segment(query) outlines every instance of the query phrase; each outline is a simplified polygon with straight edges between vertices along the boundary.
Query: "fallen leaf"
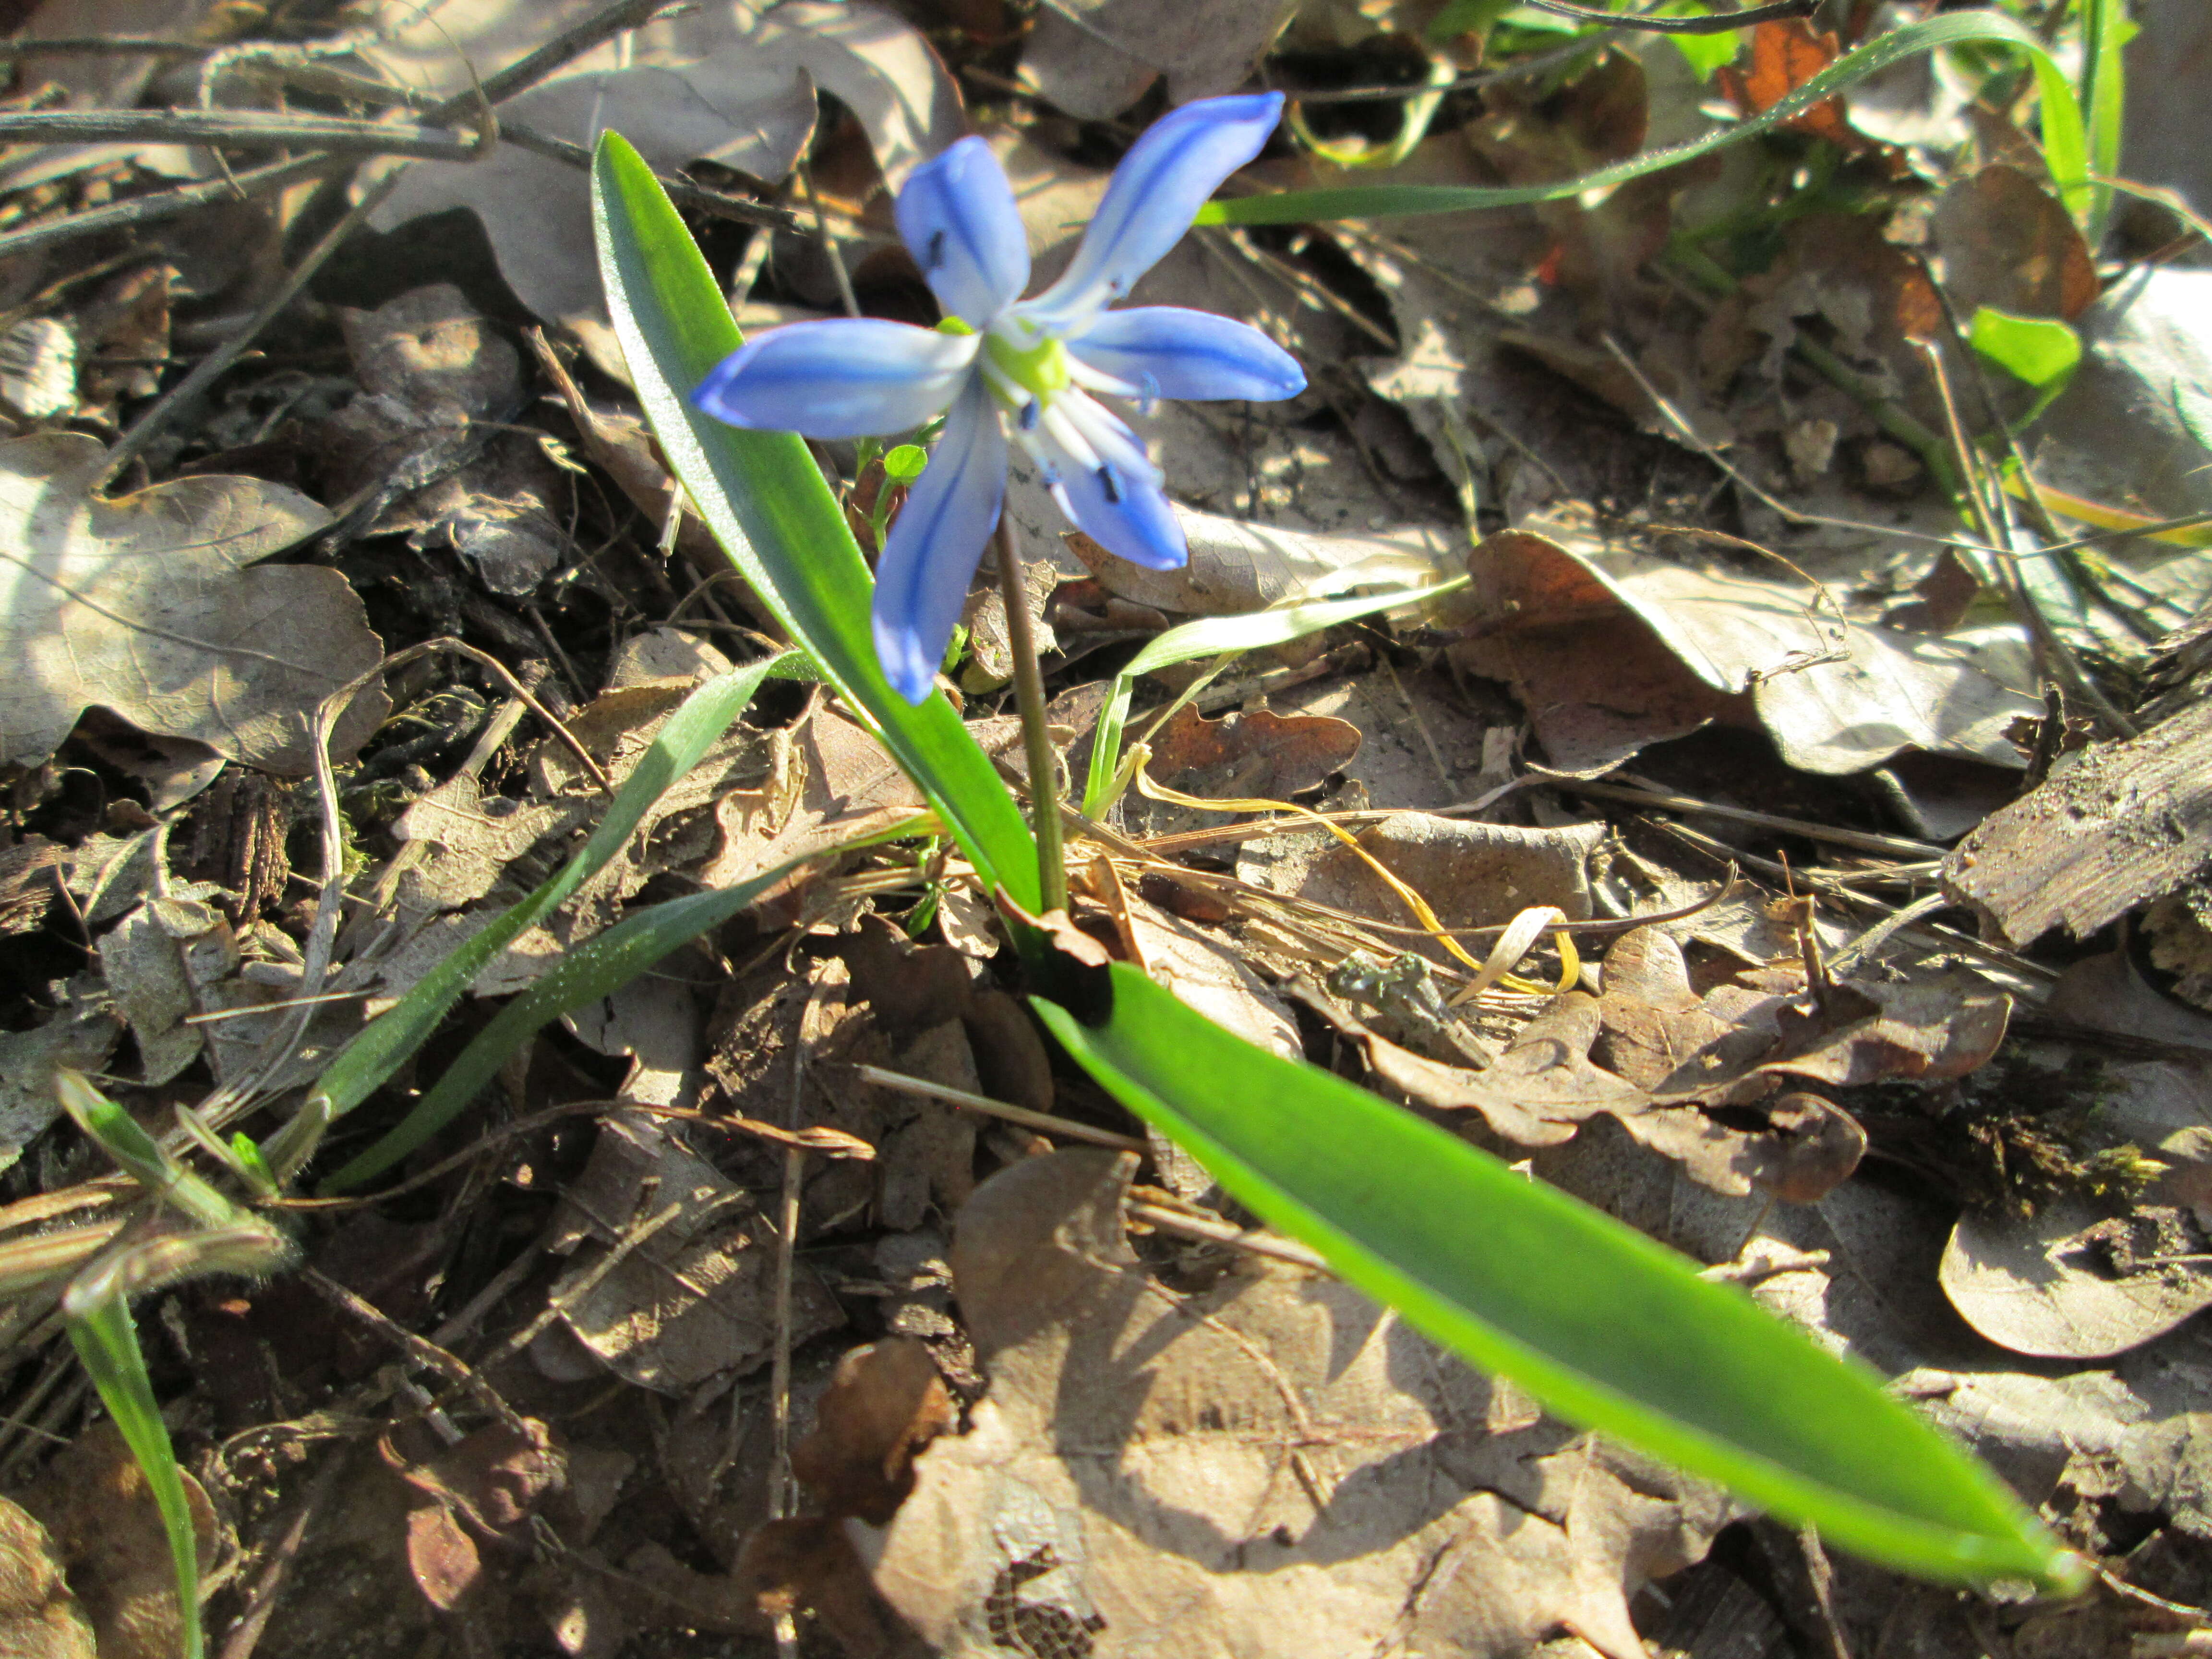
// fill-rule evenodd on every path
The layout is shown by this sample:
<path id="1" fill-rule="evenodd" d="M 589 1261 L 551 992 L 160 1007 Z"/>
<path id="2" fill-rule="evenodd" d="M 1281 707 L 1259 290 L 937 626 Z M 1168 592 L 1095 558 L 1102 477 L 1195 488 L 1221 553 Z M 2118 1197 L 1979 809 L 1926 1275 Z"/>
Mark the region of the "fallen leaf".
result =
<path id="1" fill-rule="evenodd" d="M 2019 168 L 1993 164 L 1951 184 L 1937 200 L 1930 230 L 1942 258 L 1944 288 L 1958 315 L 1966 319 L 1984 305 L 2017 314 L 2075 319 L 2097 299 L 2100 287 L 2088 247 L 2072 217 L 2038 179 Z"/>
<path id="2" fill-rule="evenodd" d="M 887 1523 L 913 1488 L 913 1460 L 930 1442 L 955 1425 L 957 1413 L 926 1346 L 911 1339 L 894 1338 L 854 1349 L 842 1357 L 817 1408 L 814 1428 L 792 1449 L 792 1473 L 809 1487 L 818 1511 L 831 1518 L 855 1517 L 878 1527 Z"/>
<path id="3" fill-rule="evenodd" d="M 1542 828 L 1495 824 L 1422 812 L 1394 813 L 1358 832 L 1357 846 L 1424 898 L 1445 928 L 1501 927 L 1528 907 L 1556 906 L 1571 921 L 1591 915 L 1588 867 L 1608 833 L 1601 822 Z M 1240 860 L 1240 873 L 1281 891 L 1396 927 L 1419 926 L 1402 897 L 1353 849 L 1318 832 L 1278 838 Z M 1428 939 L 1401 935 L 1401 947 L 1441 964 L 1448 959 L 1441 946 Z"/>
<path id="4" fill-rule="evenodd" d="M 957 88 L 922 35 L 890 9 L 862 1 L 789 0 L 757 14 L 744 6 L 702 6 L 657 20 L 577 59 L 558 76 L 502 104 L 501 117 L 588 147 L 600 131 L 620 131 L 655 168 L 667 173 L 706 160 L 773 185 L 789 174 L 815 130 L 817 85 L 860 119 L 888 186 L 895 191 L 915 166 L 961 136 L 964 119 Z M 603 369 L 621 365 L 599 290 L 586 172 L 508 143 L 478 162 L 416 166 L 372 216 L 379 229 L 459 205 L 483 222 L 504 277 L 533 313 L 577 331 Z M 466 90 L 471 61 L 484 74 L 541 44 L 551 30 L 589 14 L 578 0 L 550 4 L 450 3 L 433 8 L 391 6 L 398 22 L 362 54 L 391 77 L 445 96 Z"/>
<path id="5" fill-rule="evenodd" d="M 1167 74 L 1171 106 L 1232 91 L 1243 85 L 1296 9 L 1295 0 L 1228 0 L 1197 9 L 1174 0 L 1058 0 L 1041 9 L 1023 49 L 1022 77 L 1042 99 L 1072 116 L 1109 120 L 1130 107 L 1160 73 Z"/>
<path id="6" fill-rule="evenodd" d="M 0 1164 L 10 1164 L 62 1114 L 53 1080 L 59 1067 L 97 1074 L 104 1066 L 125 1028 L 88 975 L 81 997 L 73 995 L 41 1024 L 26 1031 L 0 1033 Z"/>
<path id="7" fill-rule="evenodd" d="M 1777 105 L 1834 63 L 1838 54 L 1838 39 L 1832 32 L 1818 32 L 1803 18 L 1764 21 L 1754 27 L 1748 66 L 1723 65 L 1716 71 L 1715 82 L 1744 115 L 1759 114 Z M 1830 98 L 1787 121 L 1784 127 L 1833 142 L 1850 152 L 1869 148 L 1869 141 L 1849 125 L 1842 99 Z"/>
<path id="8" fill-rule="evenodd" d="M 1562 530 L 1555 537 L 1510 529 L 1486 538 L 1472 556 L 1481 617 L 1454 653 L 1463 669 L 1512 684 L 1556 769 L 1586 775 L 1611 768 L 1638 747 L 1731 712 L 1730 701 L 1749 694 L 1750 707 L 1790 767 L 1829 775 L 1864 770 L 1908 748 L 1950 754 L 2017 770 L 2025 762 L 2007 735 L 2014 720 L 2040 709 L 1948 641 L 1836 617 L 1812 587 L 1666 561 L 1624 544 Z M 1663 664 L 1634 640 L 1638 624 L 1680 665 L 1671 683 Z"/>
<path id="9" fill-rule="evenodd" d="M 675 1131 L 641 1114 L 617 1113 L 603 1121 L 589 1164 L 563 1191 L 552 1249 L 577 1255 L 550 1294 L 562 1304 L 562 1323 L 599 1361 L 630 1382 L 678 1396 L 708 1378 L 730 1371 L 742 1375 L 767 1362 L 776 1328 L 773 1227 L 751 1198 L 678 1141 Z M 842 1313 L 803 1261 L 795 1266 L 789 1340 L 801 1343 L 842 1323 Z M 672 1206 L 676 1215 L 602 1274 L 608 1249 Z"/>
<path id="10" fill-rule="evenodd" d="M 1328 716 L 1279 714 L 1264 708 L 1207 718 L 1188 704 L 1152 735 L 1148 768 L 1155 780 L 1182 793 L 1209 799 L 1284 799 L 1316 788 L 1352 761 L 1361 747 L 1362 733 L 1350 722 Z"/>
<path id="11" fill-rule="evenodd" d="M 57 431 L 0 442 L 0 647 L 13 666 L 0 692 L 0 764 L 33 764 L 50 757 L 88 707 L 106 707 L 149 733 L 197 741 L 222 755 L 284 776 L 309 770 L 309 721 L 322 699 L 375 665 L 382 653 L 361 601 L 338 571 L 311 566 L 254 566 L 329 523 L 329 514 L 301 494 L 257 479 L 209 476 L 179 478 L 112 500 L 88 494 L 106 453 L 93 438 Z M 360 693 L 339 719 L 332 746 L 340 759 L 350 755 L 380 720 L 388 705 L 380 688 Z"/>
<path id="12" fill-rule="evenodd" d="M 1590 1062 L 1588 1053 L 1600 1030 L 1597 999 L 1571 991 L 1522 1027 L 1491 1064 L 1480 1069 L 1444 1062 L 1404 1048 L 1373 1032 L 1334 997 L 1309 982 L 1293 982 L 1293 991 L 1358 1048 L 1376 1076 L 1417 1103 L 1443 1111 L 1474 1110 L 1480 1115 L 1491 1133 L 1517 1147 L 1555 1146 L 1572 1139 L 1580 1123 L 1601 1110 L 1623 1116 L 1645 1110 L 1650 1103 L 1647 1091 Z"/>
<path id="13" fill-rule="evenodd" d="M 939 1437 L 915 1462 L 915 1488 L 884 1529 L 848 1525 L 884 1596 L 939 1651 L 1085 1653 L 1093 1659 L 1175 1650 L 1273 1656 L 1426 1650 L 1507 1659 L 1564 1627 L 1611 1659 L 1643 1659 L 1626 1603 L 1644 1584 L 1696 1559 L 1730 1512 L 1727 1499 L 1545 1419 L 1492 1432 L 1502 1393 L 1346 1286 L 1291 1271 L 1237 1271 L 1199 1296 L 1174 1292 L 1145 1273 L 1125 1240 L 1119 1207 L 1135 1159 L 1085 1150 L 1024 1160 L 981 1188 L 962 1218 L 952 1258 L 959 1301 L 992 1382 L 963 1435 Z"/>
<path id="14" fill-rule="evenodd" d="M 111 1420 L 85 1431 L 52 1461 L 34 1485 L 18 1496 L 23 1507 L 43 1525 L 96 1637 L 100 1659 L 171 1659 L 181 1648 L 175 1572 L 163 1524 L 137 1462 Z M 218 1534 L 215 1513 L 203 1488 L 189 1472 L 179 1470 L 202 1559 L 210 1560 Z"/>
<path id="15" fill-rule="evenodd" d="M 461 555 L 495 593 L 526 595 L 560 561 L 571 544 L 551 507 L 559 475 L 539 447 L 523 434 L 495 429 L 520 412 L 522 394 L 520 356 L 455 287 L 441 283 L 407 292 L 372 311 L 342 307 L 337 315 L 362 391 L 322 424 L 314 440 L 325 452 L 329 489 L 347 499 L 370 489 L 398 494 L 374 518 L 366 533 L 405 533 L 417 550 L 441 544 Z M 410 476 L 434 478 L 418 489 L 398 489 Z"/>
<path id="16" fill-rule="evenodd" d="M 2015 1352 L 2042 1358 L 2094 1359 L 2118 1355 L 2166 1333 L 2212 1304 L 2212 1273 L 2203 1266 L 2208 1241 L 2187 1211 L 2148 1206 L 2121 1218 L 2107 1218 L 2082 1200 L 2040 1205 L 2033 1217 L 1967 1214 L 1960 1218 L 1942 1259 L 1941 1285 L 1960 1315 L 1981 1335 Z"/>
<path id="17" fill-rule="evenodd" d="M 1220 517 L 1176 504 L 1175 512 L 1185 528 L 1189 550 L 1188 563 L 1170 572 L 1150 569 L 1118 558 L 1077 530 L 1064 532 L 1065 543 L 1109 592 L 1126 600 L 1183 615 L 1222 615 L 1260 610 L 1279 604 L 1334 596 L 1362 585 L 1382 587 L 1418 586 L 1451 575 L 1463 543 L 1450 532 L 1428 526 L 1358 535 L 1322 535 Z"/>
<path id="18" fill-rule="evenodd" d="M 71 1589 L 51 1537 L 35 1518 L 15 1502 L 0 1498 L 0 1649 L 15 1659 L 97 1659 L 92 1627 Z"/>

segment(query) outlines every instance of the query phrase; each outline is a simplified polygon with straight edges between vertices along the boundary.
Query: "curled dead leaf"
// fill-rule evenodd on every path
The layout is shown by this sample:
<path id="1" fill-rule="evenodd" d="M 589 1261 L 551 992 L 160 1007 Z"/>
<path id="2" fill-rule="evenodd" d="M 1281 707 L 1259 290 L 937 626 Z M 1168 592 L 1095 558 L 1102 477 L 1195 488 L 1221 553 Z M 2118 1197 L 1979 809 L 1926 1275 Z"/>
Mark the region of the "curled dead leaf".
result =
<path id="1" fill-rule="evenodd" d="M 1643 1659 L 1626 1598 L 1700 1554 L 1730 1511 L 1723 1498 L 1510 1406 L 1489 1427 L 1498 1392 L 1347 1287 L 1291 1270 L 1232 1274 L 1202 1296 L 1174 1293 L 1144 1273 L 1125 1241 L 1120 1207 L 1134 1158 L 1078 1151 L 1025 1160 L 986 1183 L 963 1214 L 952 1257 L 957 1296 L 992 1381 L 964 1435 L 939 1437 L 915 1462 L 916 1487 L 885 1528 L 850 1528 L 884 1595 L 939 1651 L 988 1653 L 1006 1648 L 1111 1659 L 1143 1652 L 1232 1650 L 1258 1659 L 1403 1650 L 1507 1659 L 1564 1627 L 1611 1659 Z"/>

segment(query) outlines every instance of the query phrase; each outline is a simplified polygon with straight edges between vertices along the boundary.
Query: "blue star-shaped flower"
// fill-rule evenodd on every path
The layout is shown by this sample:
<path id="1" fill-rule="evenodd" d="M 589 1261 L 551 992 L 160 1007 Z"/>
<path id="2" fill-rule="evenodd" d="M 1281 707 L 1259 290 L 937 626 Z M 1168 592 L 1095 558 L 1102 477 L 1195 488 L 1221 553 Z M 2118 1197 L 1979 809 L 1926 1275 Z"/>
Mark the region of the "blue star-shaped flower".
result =
<path id="1" fill-rule="evenodd" d="M 1034 458 L 1062 512 L 1109 552 L 1152 568 L 1176 568 L 1187 560 L 1186 541 L 1142 442 L 1094 393 L 1147 405 L 1157 398 L 1279 399 L 1303 391 L 1306 378 L 1295 361 L 1255 328 L 1220 316 L 1169 307 L 1107 310 L 1180 239 L 1220 180 L 1257 154 L 1280 116 L 1280 94 L 1221 97 L 1186 105 L 1150 127 L 1119 166 L 1066 274 L 1042 295 L 1022 300 L 1031 265 L 1012 186 L 983 140 L 966 137 L 915 171 L 899 194 L 895 212 L 901 234 L 948 315 L 935 331 L 873 318 L 799 323 L 763 332 L 720 364 L 694 396 L 698 407 L 729 424 L 827 439 L 899 434 L 949 410 L 942 438 L 889 535 L 880 561 L 872 612 L 876 648 L 892 686 L 914 703 L 927 696 L 1004 497 L 1009 432 Z"/>

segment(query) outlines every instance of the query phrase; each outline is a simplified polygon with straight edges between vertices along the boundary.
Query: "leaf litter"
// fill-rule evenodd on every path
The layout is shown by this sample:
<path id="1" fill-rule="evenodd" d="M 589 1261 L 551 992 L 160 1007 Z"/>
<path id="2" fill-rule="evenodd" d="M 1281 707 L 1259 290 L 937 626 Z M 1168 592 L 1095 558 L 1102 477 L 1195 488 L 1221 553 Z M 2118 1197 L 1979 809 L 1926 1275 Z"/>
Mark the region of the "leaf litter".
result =
<path id="1" fill-rule="evenodd" d="M 2212 1603 L 2201 1310 L 2212 1103 L 2203 1082 L 2212 928 L 2197 819 L 2202 611 L 2199 547 L 2142 538 L 2039 554 L 2070 534 L 2198 507 L 2205 424 L 2196 272 L 2091 245 L 2010 124 L 1948 62 L 1859 89 L 1762 148 L 1657 176 L 1601 201 L 1427 218 L 1200 230 L 1139 286 L 1267 329 L 1310 366 L 1300 400 L 1164 411 L 1152 434 L 1193 544 L 1191 565 L 1143 573 L 1063 537 L 1034 477 L 1013 481 L 1072 776 L 1097 742 L 1104 684 L 1134 643 L 1194 619 L 1463 574 L 1471 585 L 1228 662 L 1138 678 L 1124 742 L 1145 762 L 1075 854 L 1078 933 L 1255 1042 L 1304 1055 L 1527 1164 L 1879 1368 L 2131 1583 L 2186 1607 Z M 245 1652 L 324 1652 L 359 1638 L 474 1650 L 711 1651 L 793 1632 L 850 1653 L 2184 1651 L 2186 1620 L 2110 1597 L 2071 1609 L 1925 1593 L 1547 1419 L 1258 1234 L 1203 1170 L 1061 1069 L 1024 1011 L 996 914 L 861 720 L 817 686 L 777 681 L 675 781 L 629 847 L 489 965 L 370 1115 L 388 1125 L 500 1000 L 655 900 L 726 888 L 863 830 L 908 838 L 810 867 L 652 974 L 549 1026 L 365 1209 L 299 1212 L 315 1277 L 217 1283 L 141 1304 L 188 1462 L 227 1530 L 216 1594 Z M 198 407 L 125 437 L 344 205 L 311 183 L 9 254 L 4 237 L 213 175 L 209 153 L 141 146 L 29 155 L 7 175 L 0 283 L 7 291 L 5 467 L 21 483 L 0 923 L 0 1244 L 35 1263 L 109 1225 L 99 1170 L 54 1127 L 56 1068 L 98 1071 L 150 1127 L 194 1104 L 274 1121 L 362 1022 L 559 866 L 686 696 L 769 642 L 680 499 L 608 349 L 582 173 L 543 152 L 611 127 L 687 177 L 746 324 L 842 305 L 927 322 L 927 300 L 890 233 L 890 194 L 918 161 L 971 126 L 1008 160 L 1042 276 L 1097 207 L 1105 162 L 1160 104 L 1237 85 L 1252 67 L 1310 96 L 1250 185 L 1494 183 L 1566 177 L 1765 106 L 1846 46 L 1797 22 L 1705 40 L 1728 59 L 1508 16 L 1276 5 L 695 7 L 558 64 L 498 106 L 522 143 L 414 166 L 374 210 L 370 251 L 316 282 Z M 122 1512 L 133 1475 L 68 1390 L 35 1271 L 5 1315 L 20 1362 L 0 1433 L 27 1651 L 130 1651 L 173 1628 L 151 1532 L 89 1535 L 64 1497 L 72 1468 Z M 33 58 L 79 106 L 351 96 L 293 41 L 185 5 L 221 63 Z M 593 9 L 451 1 L 349 18 L 348 73 L 461 94 Z M 2020 431 L 2020 583 L 1944 496 L 1956 428 L 2005 451 L 2039 393 L 1950 338 L 1985 309 L 2078 331 L 2075 381 Z M 957 678 L 986 748 L 1014 743 L 995 591 L 980 588 Z M 1380 79 L 1407 85 L 1543 60 L 1437 100 L 1330 100 Z M 2136 731 L 2069 692 L 2048 637 L 2023 623 L 2021 592 Z M 862 524 L 876 501 L 849 447 L 823 455 Z M 97 7 L 48 2 L 31 32 L 111 27 Z M 460 635 L 482 658 L 384 652 Z"/>

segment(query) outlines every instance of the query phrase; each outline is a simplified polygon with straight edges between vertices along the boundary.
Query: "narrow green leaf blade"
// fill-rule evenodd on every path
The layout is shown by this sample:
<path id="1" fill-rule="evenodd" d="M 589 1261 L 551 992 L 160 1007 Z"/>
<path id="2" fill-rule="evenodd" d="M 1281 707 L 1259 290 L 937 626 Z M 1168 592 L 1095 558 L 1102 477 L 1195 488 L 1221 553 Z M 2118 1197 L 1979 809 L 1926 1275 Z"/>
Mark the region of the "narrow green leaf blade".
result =
<path id="1" fill-rule="evenodd" d="M 1734 1288 L 1703 1280 L 1679 1255 L 1370 1093 L 1321 1070 L 1264 1053 L 1206 1020 L 1133 967 L 1113 965 L 1109 1016 L 1091 1025 L 1052 1002 L 1032 999 L 1039 1015 L 1082 1066 L 1129 1108 L 1195 1155 L 1232 1194 L 1273 1225 L 1320 1249 L 1340 1273 L 1482 1369 L 1514 1378 L 1562 1417 L 1616 1436 L 1880 1562 L 1942 1580 L 2027 1577 L 2051 1586 L 2077 1583 L 2081 1567 L 1981 1465 L 1885 1393 L 1873 1372 L 1832 1358 Z"/>
<path id="2" fill-rule="evenodd" d="M 173 1561 L 179 1602 L 183 1659 L 200 1659 L 204 1649 L 199 1607 L 197 1541 L 188 1501 L 168 1432 L 160 1411 L 127 1306 L 120 1297 L 106 1297 L 86 1306 L 65 1307 L 69 1334 L 81 1361 L 143 1474 L 160 1514 Z"/>
<path id="3" fill-rule="evenodd" d="M 612 994 L 678 947 L 736 915 L 793 871 L 812 860 L 908 832 L 896 828 L 807 854 L 734 886 L 696 894 L 641 909 L 562 955 L 552 969 L 512 1000 L 471 1042 L 399 1124 L 323 1183 L 326 1194 L 348 1190 L 376 1176 L 429 1139 L 468 1105 L 537 1030 L 556 1018 Z"/>
<path id="4" fill-rule="evenodd" d="M 561 905 L 620 852 L 646 813 L 672 784 L 686 774 L 744 711 L 766 678 L 794 664 L 798 653 L 789 653 L 714 678 L 696 689 L 661 727 L 581 848 L 554 876 L 449 952 L 400 1002 L 351 1039 L 324 1070 L 309 1097 L 325 1102 L 330 1117 L 343 1115 L 367 1098 L 430 1036 L 477 975 L 517 937 Z"/>
<path id="5" fill-rule="evenodd" d="M 669 464 L 734 565 L 795 638 L 805 642 L 838 693 L 874 724 L 876 734 L 929 799 L 988 884 L 1003 885 L 1027 909 L 1039 904 L 1035 844 L 1012 798 L 950 704 L 939 696 L 911 707 L 890 688 L 878 663 L 868 623 L 873 580 L 836 502 L 802 440 L 793 434 L 732 429 L 692 409 L 689 394 L 743 340 L 704 259 L 648 167 L 626 141 L 613 132 L 602 136 L 593 165 L 593 216 L 602 283 L 636 390 Z"/>
<path id="6" fill-rule="evenodd" d="M 2063 91 L 2066 82 L 2037 37 L 2015 21 L 1996 11 L 1972 11 L 1936 17 L 1881 35 L 1845 54 L 1788 97 L 1761 113 L 1693 140 L 1650 151 L 1564 182 L 1534 186 L 1360 185 L 1280 191 L 1211 203 L 1198 213 L 1198 223 L 1283 224 L 1495 209 L 1574 198 L 1690 161 L 1775 128 L 1851 86 L 1913 55 L 1977 42 L 2008 45 L 2029 53 L 2038 66 L 2051 169 L 2062 187 L 2081 176 L 2077 164 L 2070 173 L 2061 163 L 2060 143 L 2077 155 L 2082 149 L 2080 116 L 2069 90 L 2054 117 L 2053 79 Z M 2074 110 L 2072 125 L 2053 137 L 2052 121 L 2064 122 L 2069 109 Z"/>

